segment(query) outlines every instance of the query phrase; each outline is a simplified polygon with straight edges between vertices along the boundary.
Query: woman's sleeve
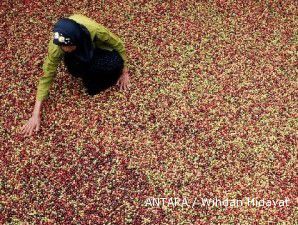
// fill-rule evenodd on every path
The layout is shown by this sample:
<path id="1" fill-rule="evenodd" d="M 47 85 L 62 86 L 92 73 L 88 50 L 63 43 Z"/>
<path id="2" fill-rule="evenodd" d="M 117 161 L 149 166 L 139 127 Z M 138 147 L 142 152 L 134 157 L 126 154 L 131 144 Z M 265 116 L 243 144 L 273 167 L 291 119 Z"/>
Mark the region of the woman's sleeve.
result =
<path id="1" fill-rule="evenodd" d="M 43 72 L 44 74 L 39 80 L 37 88 L 37 92 L 36 99 L 41 101 L 42 100 L 47 99 L 49 94 L 49 90 L 54 78 L 56 75 L 57 69 L 61 60 L 63 56 L 63 51 L 56 45 L 50 40 L 48 47 L 48 53 L 44 61 L 43 67 Z"/>
<path id="2" fill-rule="evenodd" d="M 114 34 L 103 26 L 101 25 L 99 25 L 96 31 L 96 33 L 95 37 L 101 41 L 106 43 L 109 45 L 119 53 L 124 61 L 124 66 L 128 65 L 127 64 L 127 57 L 125 48 L 124 43 L 118 36 Z"/>

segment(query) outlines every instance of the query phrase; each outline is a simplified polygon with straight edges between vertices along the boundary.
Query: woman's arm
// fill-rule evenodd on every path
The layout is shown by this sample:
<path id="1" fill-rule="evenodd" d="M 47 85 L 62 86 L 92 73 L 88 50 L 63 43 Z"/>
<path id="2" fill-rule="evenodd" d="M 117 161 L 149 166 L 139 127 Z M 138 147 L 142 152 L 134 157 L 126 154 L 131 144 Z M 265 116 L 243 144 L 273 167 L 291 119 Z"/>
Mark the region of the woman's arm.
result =
<path id="1" fill-rule="evenodd" d="M 102 44 L 106 44 L 113 48 L 114 49 L 120 54 L 124 61 L 124 66 L 125 68 L 127 63 L 127 59 L 126 52 L 124 42 L 116 35 L 101 24 L 92 19 L 85 16 L 81 14 L 74 14 L 69 17 L 69 18 L 74 20 L 78 23 L 83 25 L 87 28 L 90 33 L 92 40 L 93 40 L 96 47 L 102 47 Z"/>
<path id="2" fill-rule="evenodd" d="M 36 100 L 34 108 L 32 115 L 32 116 L 36 116 L 34 117 L 39 116 L 40 116 L 41 112 L 42 101 Z"/>
<path id="3" fill-rule="evenodd" d="M 107 44 L 117 51 L 121 56 L 124 61 L 124 66 L 126 69 L 127 63 L 127 58 L 125 46 L 123 41 L 116 35 L 100 24 L 98 24 L 98 27 L 97 27 L 95 36 L 98 41 L 99 39 L 99 41 Z M 95 42 L 96 44 L 96 41 Z"/>
<path id="4" fill-rule="evenodd" d="M 125 90 L 129 88 L 130 84 L 129 74 L 127 69 L 126 66 L 123 70 L 123 72 L 121 76 L 119 78 L 116 84 L 117 85 L 120 87 L 120 90 Z"/>
<path id="5" fill-rule="evenodd" d="M 127 57 L 125 48 L 124 43 L 120 38 L 101 25 L 98 25 L 98 28 L 95 37 L 102 42 L 106 43 L 118 52 L 121 56 L 124 61 L 124 66 L 122 75 L 119 78 L 116 85 L 119 85 L 120 89 L 120 90 L 124 90 L 128 88 L 130 83 L 129 79 L 129 75 L 127 65 Z"/>
<path id="6" fill-rule="evenodd" d="M 63 57 L 63 52 L 60 48 L 60 47 L 54 44 L 53 43 L 51 39 L 48 46 L 48 53 L 44 62 L 43 67 L 43 71 L 44 75 L 40 78 L 38 83 L 37 90 L 36 99 L 41 101 L 47 98 L 48 98 L 49 92 L 50 87 L 53 82 L 53 80 L 56 75 L 57 69 Z"/>
<path id="7" fill-rule="evenodd" d="M 48 46 L 48 53 L 43 65 L 43 69 L 44 75 L 40 78 L 38 83 L 37 90 L 35 105 L 31 117 L 27 122 L 21 129 L 21 133 L 25 134 L 25 136 L 31 136 L 34 130 L 35 131 L 39 131 L 40 127 L 41 115 L 42 101 L 48 97 L 49 93 L 49 89 L 51 85 L 56 74 L 57 68 L 63 56 L 63 52 L 59 47 L 59 46 L 53 44 L 51 39 L 50 42 Z"/>
<path id="8" fill-rule="evenodd" d="M 41 115 L 40 117 L 41 111 L 42 101 L 36 100 L 33 112 L 31 117 L 28 121 L 21 129 L 21 133 L 25 135 L 25 137 L 30 136 L 32 135 L 33 131 L 39 131 L 40 127 Z"/>

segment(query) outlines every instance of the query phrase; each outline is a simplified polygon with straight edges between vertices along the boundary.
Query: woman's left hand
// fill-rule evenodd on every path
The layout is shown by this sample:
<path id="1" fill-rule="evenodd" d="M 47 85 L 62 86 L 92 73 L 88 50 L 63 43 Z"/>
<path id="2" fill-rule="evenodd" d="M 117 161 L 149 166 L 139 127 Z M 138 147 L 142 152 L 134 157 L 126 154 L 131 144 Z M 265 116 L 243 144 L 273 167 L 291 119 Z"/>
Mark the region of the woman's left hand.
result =
<path id="1" fill-rule="evenodd" d="M 119 85 L 120 86 L 120 90 L 124 90 L 128 89 L 129 85 L 130 85 L 129 74 L 127 68 L 124 68 L 123 71 L 122 75 L 119 78 L 116 85 Z"/>

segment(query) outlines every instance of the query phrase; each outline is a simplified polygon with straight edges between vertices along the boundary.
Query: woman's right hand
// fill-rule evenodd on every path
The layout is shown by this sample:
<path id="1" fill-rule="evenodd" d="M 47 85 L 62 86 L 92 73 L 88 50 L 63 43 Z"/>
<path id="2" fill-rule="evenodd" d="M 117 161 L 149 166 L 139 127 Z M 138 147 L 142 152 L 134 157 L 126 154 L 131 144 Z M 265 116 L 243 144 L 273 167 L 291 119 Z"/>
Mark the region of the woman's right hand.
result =
<path id="1" fill-rule="evenodd" d="M 40 123 L 41 119 L 40 120 L 40 115 L 33 115 L 28 121 L 26 124 L 25 123 L 21 129 L 21 133 L 25 135 L 25 137 L 30 136 L 32 135 L 33 131 L 39 131 L 40 127 Z"/>

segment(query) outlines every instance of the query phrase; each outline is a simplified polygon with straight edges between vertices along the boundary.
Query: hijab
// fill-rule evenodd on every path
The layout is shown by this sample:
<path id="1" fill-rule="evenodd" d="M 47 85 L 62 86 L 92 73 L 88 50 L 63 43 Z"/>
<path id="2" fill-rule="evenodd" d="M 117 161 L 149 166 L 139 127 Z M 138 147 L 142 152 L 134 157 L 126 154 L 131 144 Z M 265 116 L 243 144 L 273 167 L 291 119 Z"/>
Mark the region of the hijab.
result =
<path id="1" fill-rule="evenodd" d="M 69 18 L 62 18 L 55 24 L 53 29 L 54 35 L 53 43 L 60 46 L 74 45 L 78 48 L 69 54 L 72 54 L 82 61 L 87 63 L 90 62 L 93 56 L 94 50 L 92 43 L 90 34 L 86 27 Z"/>

